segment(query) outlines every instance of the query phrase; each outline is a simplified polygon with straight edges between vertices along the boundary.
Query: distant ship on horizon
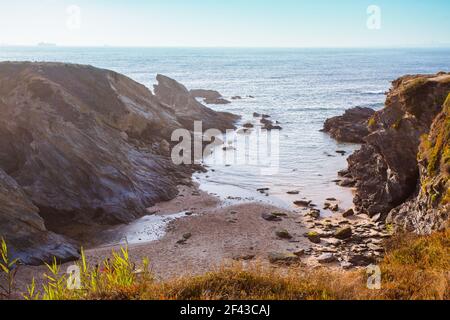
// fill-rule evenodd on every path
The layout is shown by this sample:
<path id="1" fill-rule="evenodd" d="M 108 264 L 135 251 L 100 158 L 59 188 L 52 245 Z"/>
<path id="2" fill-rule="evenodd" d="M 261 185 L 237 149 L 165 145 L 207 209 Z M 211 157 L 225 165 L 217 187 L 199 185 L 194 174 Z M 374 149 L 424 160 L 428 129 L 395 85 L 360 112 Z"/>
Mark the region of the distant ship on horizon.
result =
<path id="1" fill-rule="evenodd" d="M 41 42 L 37 44 L 37 46 L 42 47 L 54 47 L 58 46 L 54 43 Z"/>

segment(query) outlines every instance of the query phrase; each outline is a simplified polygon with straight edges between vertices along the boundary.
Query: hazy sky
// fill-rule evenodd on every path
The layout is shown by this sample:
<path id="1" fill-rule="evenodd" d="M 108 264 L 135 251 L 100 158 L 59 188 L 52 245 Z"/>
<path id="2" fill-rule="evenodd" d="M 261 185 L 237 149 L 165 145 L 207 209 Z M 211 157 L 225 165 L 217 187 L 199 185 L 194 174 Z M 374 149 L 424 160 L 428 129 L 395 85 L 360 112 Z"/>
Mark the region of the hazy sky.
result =
<path id="1" fill-rule="evenodd" d="M 59 45 L 116 46 L 190 46 L 287 47 L 400 46 L 450 45 L 450 0 L 242 0 L 39 0 L 0 0 L 0 44 L 32 45 L 42 42 L 55 43 Z M 380 8 L 380 21 L 377 12 L 367 13 L 367 8 L 373 4 Z M 374 28 L 379 20 L 381 29 Z M 372 30 L 366 25 L 369 18 Z"/>

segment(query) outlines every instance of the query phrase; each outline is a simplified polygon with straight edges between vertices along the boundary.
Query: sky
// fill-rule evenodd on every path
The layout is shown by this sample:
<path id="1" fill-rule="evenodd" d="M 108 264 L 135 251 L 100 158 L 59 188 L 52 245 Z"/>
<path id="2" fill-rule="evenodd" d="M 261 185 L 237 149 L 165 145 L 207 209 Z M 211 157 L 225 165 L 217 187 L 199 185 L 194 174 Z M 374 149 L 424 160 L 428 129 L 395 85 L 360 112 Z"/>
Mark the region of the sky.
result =
<path id="1" fill-rule="evenodd" d="M 426 46 L 450 46 L 450 0 L 234 0 L 27 0 L 0 0 L 0 45 L 35 45 L 39 43 L 52 43 L 63 46 L 128 46 L 151 47 L 379 47 Z"/>

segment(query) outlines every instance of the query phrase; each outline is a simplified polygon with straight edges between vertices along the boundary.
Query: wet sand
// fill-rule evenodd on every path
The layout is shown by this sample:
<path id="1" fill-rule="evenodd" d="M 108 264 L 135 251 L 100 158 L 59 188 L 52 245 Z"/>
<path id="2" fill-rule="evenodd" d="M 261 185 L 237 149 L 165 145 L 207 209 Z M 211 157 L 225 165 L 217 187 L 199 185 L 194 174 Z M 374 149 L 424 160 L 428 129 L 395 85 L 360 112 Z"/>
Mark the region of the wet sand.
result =
<path id="1" fill-rule="evenodd" d="M 165 279 L 186 274 L 199 274 L 236 260 L 266 260 L 269 252 L 295 252 L 302 248 L 309 247 L 309 241 L 302 235 L 307 231 L 297 222 L 302 218 L 298 213 L 282 210 L 272 206 L 259 203 L 247 203 L 230 206 L 224 205 L 217 198 L 195 188 L 182 187 L 180 196 L 173 200 L 159 205 L 149 210 L 157 211 L 156 216 L 167 216 L 179 212 L 187 212 L 192 215 L 177 219 L 168 223 L 166 233 L 160 240 L 139 244 L 133 244 L 129 246 L 130 254 L 134 261 L 139 261 L 144 257 L 148 257 L 151 262 L 151 267 L 158 278 Z M 95 263 L 108 256 L 114 246 L 109 246 L 88 250 L 89 259 Z M 262 213 L 282 212 L 288 215 L 278 222 L 270 222 L 263 219 Z M 281 240 L 275 234 L 278 229 L 285 229 L 294 237 L 290 240 Z M 191 236 L 183 243 L 178 243 L 187 234 Z"/>

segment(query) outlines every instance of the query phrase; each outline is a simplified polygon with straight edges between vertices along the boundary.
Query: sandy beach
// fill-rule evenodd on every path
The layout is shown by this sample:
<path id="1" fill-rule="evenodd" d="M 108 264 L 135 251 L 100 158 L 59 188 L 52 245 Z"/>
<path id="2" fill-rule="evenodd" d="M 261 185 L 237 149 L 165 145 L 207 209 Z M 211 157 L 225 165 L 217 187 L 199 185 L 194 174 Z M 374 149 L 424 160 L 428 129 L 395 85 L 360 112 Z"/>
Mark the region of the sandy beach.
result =
<path id="1" fill-rule="evenodd" d="M 139 265 L 143 258 L 150 258 L 150 270 L 159 281 L 189 275 L 201 274 L 232 263 L 239 262 L 246 264 L 255 263 L 269 267 L 282 268 L 292 264 L 308 268 L 324 267 L 331 268 L 341 268 L 339 259 L 320 262 L 321 256 L 327 253 L 337 253 L 339 249 L 334 241 L 325 239 L 319 244 L 312 243 L 305 235 L 312 230 L 320 231 L 323 225 L 365 225 L 370 222 L 361 216 L 344 219 L 339 212 L 333 216 L 314 219 L 305 214 L 306 210 L 289 211 L 261 203 L 245 203 L 234 205 L 226 205 L 217 197 L 199 190 L 197 186 L 179 186 L 180 194 L 173 200 L 160 203 L 147 210 L 152 217 L 168 217 L 175 214 L 183 213 L 180 217 L 172 220 L 165 225 L 164 235 L 159 240 L 128 244 L 129 253 L 132 261 Z M 113 250 L 118 250 L 126 245 L 125 240 L 123 243 L 102 245 L 85 250 L 88 263 L 95 266 L 110 257 Z M 42 281 L 43 275 L 47 270 L 45 266 L 36 267 L 24 266 L 19 269 L 17 280 L 19 291 L 24 290 L 34 277 L 38 284 Z M 270 261 L 271 256 L 286 256 L 289 263 Z M 279 218 L 275 221 L 267 221 L 262 215 L 275 213 Z M 119 233 L 128 226 L 115 226 L 112 230 Z M 276 234 L 280 231 L 287 232 L 290 236 L 286 239 Z M 61 265 L 61 272 L 65 271 L 73 262 Z M 101 233 L 96 241 L 109 241 Z M 298 260 L 293 262 L 288 259 L 292 256 L 298 256 Z M 342 244 L 348 250 L 352 244 Z"/>

